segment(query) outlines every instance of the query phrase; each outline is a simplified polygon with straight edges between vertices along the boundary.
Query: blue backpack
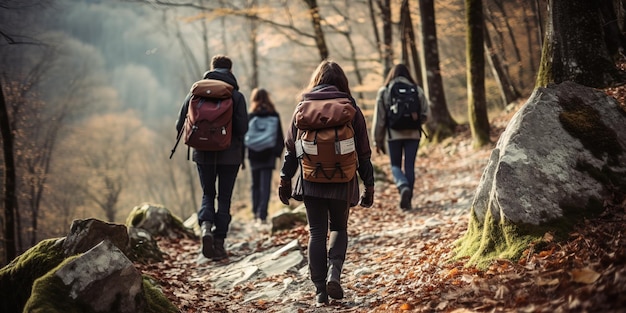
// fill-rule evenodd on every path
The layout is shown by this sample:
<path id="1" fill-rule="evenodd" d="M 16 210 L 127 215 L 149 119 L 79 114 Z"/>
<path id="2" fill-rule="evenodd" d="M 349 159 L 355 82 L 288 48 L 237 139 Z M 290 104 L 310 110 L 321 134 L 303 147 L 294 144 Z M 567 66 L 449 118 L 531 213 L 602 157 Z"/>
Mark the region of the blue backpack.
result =
<path id="1" fill-rule="evenodd" d="M 268 115 L 270 116 L 254 116 L 249 121 L 248 130 L 245 136 L 244 140 L 245 146 L 254 151 L 260 151 L 272 148 L 276 145 L 277 133 L 279 118 L 276 116 Z"/>

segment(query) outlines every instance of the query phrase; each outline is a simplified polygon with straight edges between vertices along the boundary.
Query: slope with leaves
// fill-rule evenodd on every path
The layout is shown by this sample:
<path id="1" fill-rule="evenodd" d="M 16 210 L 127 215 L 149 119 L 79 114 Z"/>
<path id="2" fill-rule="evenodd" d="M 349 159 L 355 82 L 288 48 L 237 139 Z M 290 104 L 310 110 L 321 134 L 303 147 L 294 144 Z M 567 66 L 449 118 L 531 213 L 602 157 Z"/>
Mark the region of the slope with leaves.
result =
<path id="1" fill-rule="evenodd" d="M 204 268 L 195 264 L 200 243 L 189 240 L 161 240 L 159 244 L 168 255 L 163 263 L 137 266 L 144 272 L 156 278 L 171 301 L 183 312 L 284 312 L 286 304 L 280 299 L 244 301 L 247 294 L 267 283 L 281 283 L 286 277 L 311 287 L 296 307 L 299 312 L 530 312 L 579 312 L 592 311 L 617 312 L 626 306 L 626 212 L 626 202 L 620 195 L 605 203 L 606 212 L 598 218 L 582 222 L 565 242 L 551 242 L 550 234 L 546 234 L 547 245 L 541 249 L 530 247 L 521 261 L 497 260 L 485 272 L 465 266 L 463 260 L 452 261 L 454 244 L 466 230 L 470 203 L 493 146 L 477 151 L 471 149 L 471 136 L 468 129 L 459 126 L 455 138 L 439 145 L 421 147 L 416 167 L 419 178 L 416 184 L 413 211 L 401 211 L 398 206 L 398 195 L 389 179 L 377 182 L 375 205 L 370 209 L 355 207 L 351 212 L 349 231 L 351 240 L 342 278 L 347 297 L 320 309 L 313 306 L 313 288 L 308 280 L 288 274 L 262 278 L 255 282 L 241 285 L 229 291 L 213 289 L 207 279 L 216 263 Z M 247 247 L 236 252 L 240 254 L 251 253 L 285 244 L 295 238 L 306 249 L 308 238 L 306 226 L 302 225 L 291 230 L 272 235 L 253 232 L 229 239 L 229 246 Z M 496 141 L 512 115 L 511 111 L 492 120 L 492 142 Z M 373 162 L 378 165 L 387 178 L 391 177 L 386 156 L 375 156 Z M 259 235 L 267 237 L 263 244 L 242 245 L 243 242 L 253 242 Z M 624 91 L 613 91 L 617 99 L 623 98 Z"/>

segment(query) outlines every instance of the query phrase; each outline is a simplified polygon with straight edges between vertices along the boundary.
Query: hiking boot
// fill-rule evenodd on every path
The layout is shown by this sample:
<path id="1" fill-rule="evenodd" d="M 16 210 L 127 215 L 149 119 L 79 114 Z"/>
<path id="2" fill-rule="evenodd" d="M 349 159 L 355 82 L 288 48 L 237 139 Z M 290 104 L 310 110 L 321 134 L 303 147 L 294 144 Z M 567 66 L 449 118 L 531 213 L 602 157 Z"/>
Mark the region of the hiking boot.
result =
<path id="1" fill-rule="evenodd" d="M 329 303 L 328 295 L 327 292 L 322 290 L 316 293 L 316 307 L 320 307 L 325 305 Z"/>
<path id="2" fill-rule="evenodd" d="M 228 258 L 228 256 L 227 252 L 224 247 L 224 239 L 222 238 L 215 238 L 213 242 L 213 246 L 214 252 L 212 259 L 212 260 L 217 261 L 222 260 Z"/>
<path id="3" fill-rule="evenodd" d="M 411 191 L 408 187 L 404 186 L 400 188 L 400 198 L 401 198 L 400 202 L 400 206 L 402 210 L 410 210 L 411 208 Z"/>
<path id="4" fill-rule="evenodd" d="M 201 225 L 201 242 L 202 248 L 201 250 L 204 257 L 208 258 L 212 258 L 214 255 L 214 240 L 213 235 L 211 231 L 213 224 L 207 221 L 203 221 Z"/>
<path id="5" fill-rule="evenodd" d="M 342 299 L 344 296 L 344 292 L 340 284 L 340 280 L 342 265 L 343 262 L 335 260 L 330 260 L 330 265 L 328 269 L 327 281 L 326 286 L 326 291 L 329 297 L 336 299 Z"/>
<path id="6" fill-rule="evenodd" d="M 322 282 L 320 283 L 315 283 L 316 287 L 316 307 L 319 307 L 325 305 L 329 303 L 328 295 L 326 291 L 326 287 L 324 283 Z"/>

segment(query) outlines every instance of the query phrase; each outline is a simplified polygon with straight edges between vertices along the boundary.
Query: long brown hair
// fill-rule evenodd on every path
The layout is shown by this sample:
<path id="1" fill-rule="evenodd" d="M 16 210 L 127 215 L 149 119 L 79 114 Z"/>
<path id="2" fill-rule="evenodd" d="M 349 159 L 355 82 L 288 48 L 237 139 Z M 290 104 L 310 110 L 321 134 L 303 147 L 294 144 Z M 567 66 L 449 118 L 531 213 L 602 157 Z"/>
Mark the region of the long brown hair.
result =
<path id="1" fill-rule="evenodd" d="M 401 76 L 407 78 L 411 83 L 416 84 L 416 83 L 413 79 L 407 66 L 403 64 L 395 64 L 389 72 L 384 82 L 385 87 L 386 86 L 395 78 Z"/>
<path id="2" fill-rule="evenodd" d="M 261 88 L 254 88 L 251 93 L 251 99 L 250 112 L 258 112 L 264 110 L 268 112 L 275 112 L 275 107 L 269 96 L 269 93 L 265 89 Z"/>
<path id="3" fill-rule="evenodd" d="M 348 80 L 342 68 L 335 62 L 331 60 L 326 59 L 320 63 L 312 74 L 309 84 L 304 92 L 308 92 L 309 91 L 316 86 L 324 84 L 332 85 L 336 87 L 340 91 L 344 92 L 351 96 Z"/>

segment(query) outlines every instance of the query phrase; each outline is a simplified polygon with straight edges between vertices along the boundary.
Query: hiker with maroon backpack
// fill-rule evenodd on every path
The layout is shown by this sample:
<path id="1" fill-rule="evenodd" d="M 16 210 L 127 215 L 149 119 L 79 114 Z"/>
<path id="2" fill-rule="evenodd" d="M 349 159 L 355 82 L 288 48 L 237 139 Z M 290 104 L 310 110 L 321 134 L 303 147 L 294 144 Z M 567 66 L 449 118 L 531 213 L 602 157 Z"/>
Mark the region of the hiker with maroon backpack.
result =
<path id="1" fill-rule="evenodd" d="M 328 298 L 341 299 L 345 295 L 339 281 L 346 255 L 348 240 L 347 226 L 350 208 L 359 204 L 363 207 L 372 207 L 374 192 L 374 180 L 370 145 L 364 116 L 351 95 L 347 78 L 342 68 L 335 62 L 326 60 L 321 62 L 312 75 L 309 85 L 305 90 L 295 111 L 288 129 L 285 141 L 286 152 L 284 157 L 279 188 L 279 199 L 287 205 L 291 197 L 304 202 L 309 226 L 308 258 L 310 277 L 316 289 L 316 305 L 328 304 Z M 365 187 L 363 195 L 359 198 L 359 186 L 357 172 Z M 300 174 L 292 191 L 291 181 L 298 169 Z"/>
<path id="2" fill-rule="evenodd" d="M 385 138 L 387 141 L 392 173 L 394 181 L 400 195 L 400 206 L 403 211 L 412 209 L 411 199 L 412 200 L 415 178 L 415 171 L 414 166 L 421 137 L 422 129 L 422 124 L 426 122 L 428 111 L 428 103 L 422 89 L 414 81 L 406 65 L 397 63 L 389 72 L 382 87 L 378 91 L 374 116 L 373 138 L 376 152 L 386 154 Z"/>
<path id="3" fill-rule="evenodd" d="M 220 55 L 212 57 L 211 70 L 204 74 L 203 80 L 196 82 L 187 96 L 182 105 L 176 125 L 179 137 L 185 136 L 185 143 L 194 149 L 192 159 L 196 164 L 203 193 L 201 205 L 198 212 L 198 220 L 201 230 L 201 251 L 205 257 L 214 260 L 221 260 L 228 257 L 224 244 L 231 220 L 230 210 L 232 194 L 239 168 L 243 162 L 244 148 L 243 141 L 248 128 L 247 108 L 245 97 L 238 91 L 239 87 L 236 78 L 231 72 L 232 62 L 230 58 Z M 199 117 L 204 112 L 211 112 L 221 116 L 231 114 L 230 118 L 212 120 Z M 224 100 L 223 92 L 224 88 L 231 95 Z M 213 88 L 214 85 L 220 85 L 220 89 Z M 214 202 L 217 196 L 217 208 Z M 203 144 L 210 141 L 208 145 Z"/>
<path id="4" fill-rule="evenodd" d="M 281 125 L 280 117 L 276 110 L 267 90 L 260 88 L 254 88 L 251 94 L 250 101 L 250 112 L 248 116 L 249 124 L 248 131 L 245 137 L 245 144 L 247 148 L 247 153 L 252 179 L 251 187 L 252 203 L 252 211 L 256 221 L 262 224 L 266 224 L 271 187 L 272 174 L 276 166 L 276 159 L 282 157 L 282 153 L 284 149 L 284 138 Z"/>

